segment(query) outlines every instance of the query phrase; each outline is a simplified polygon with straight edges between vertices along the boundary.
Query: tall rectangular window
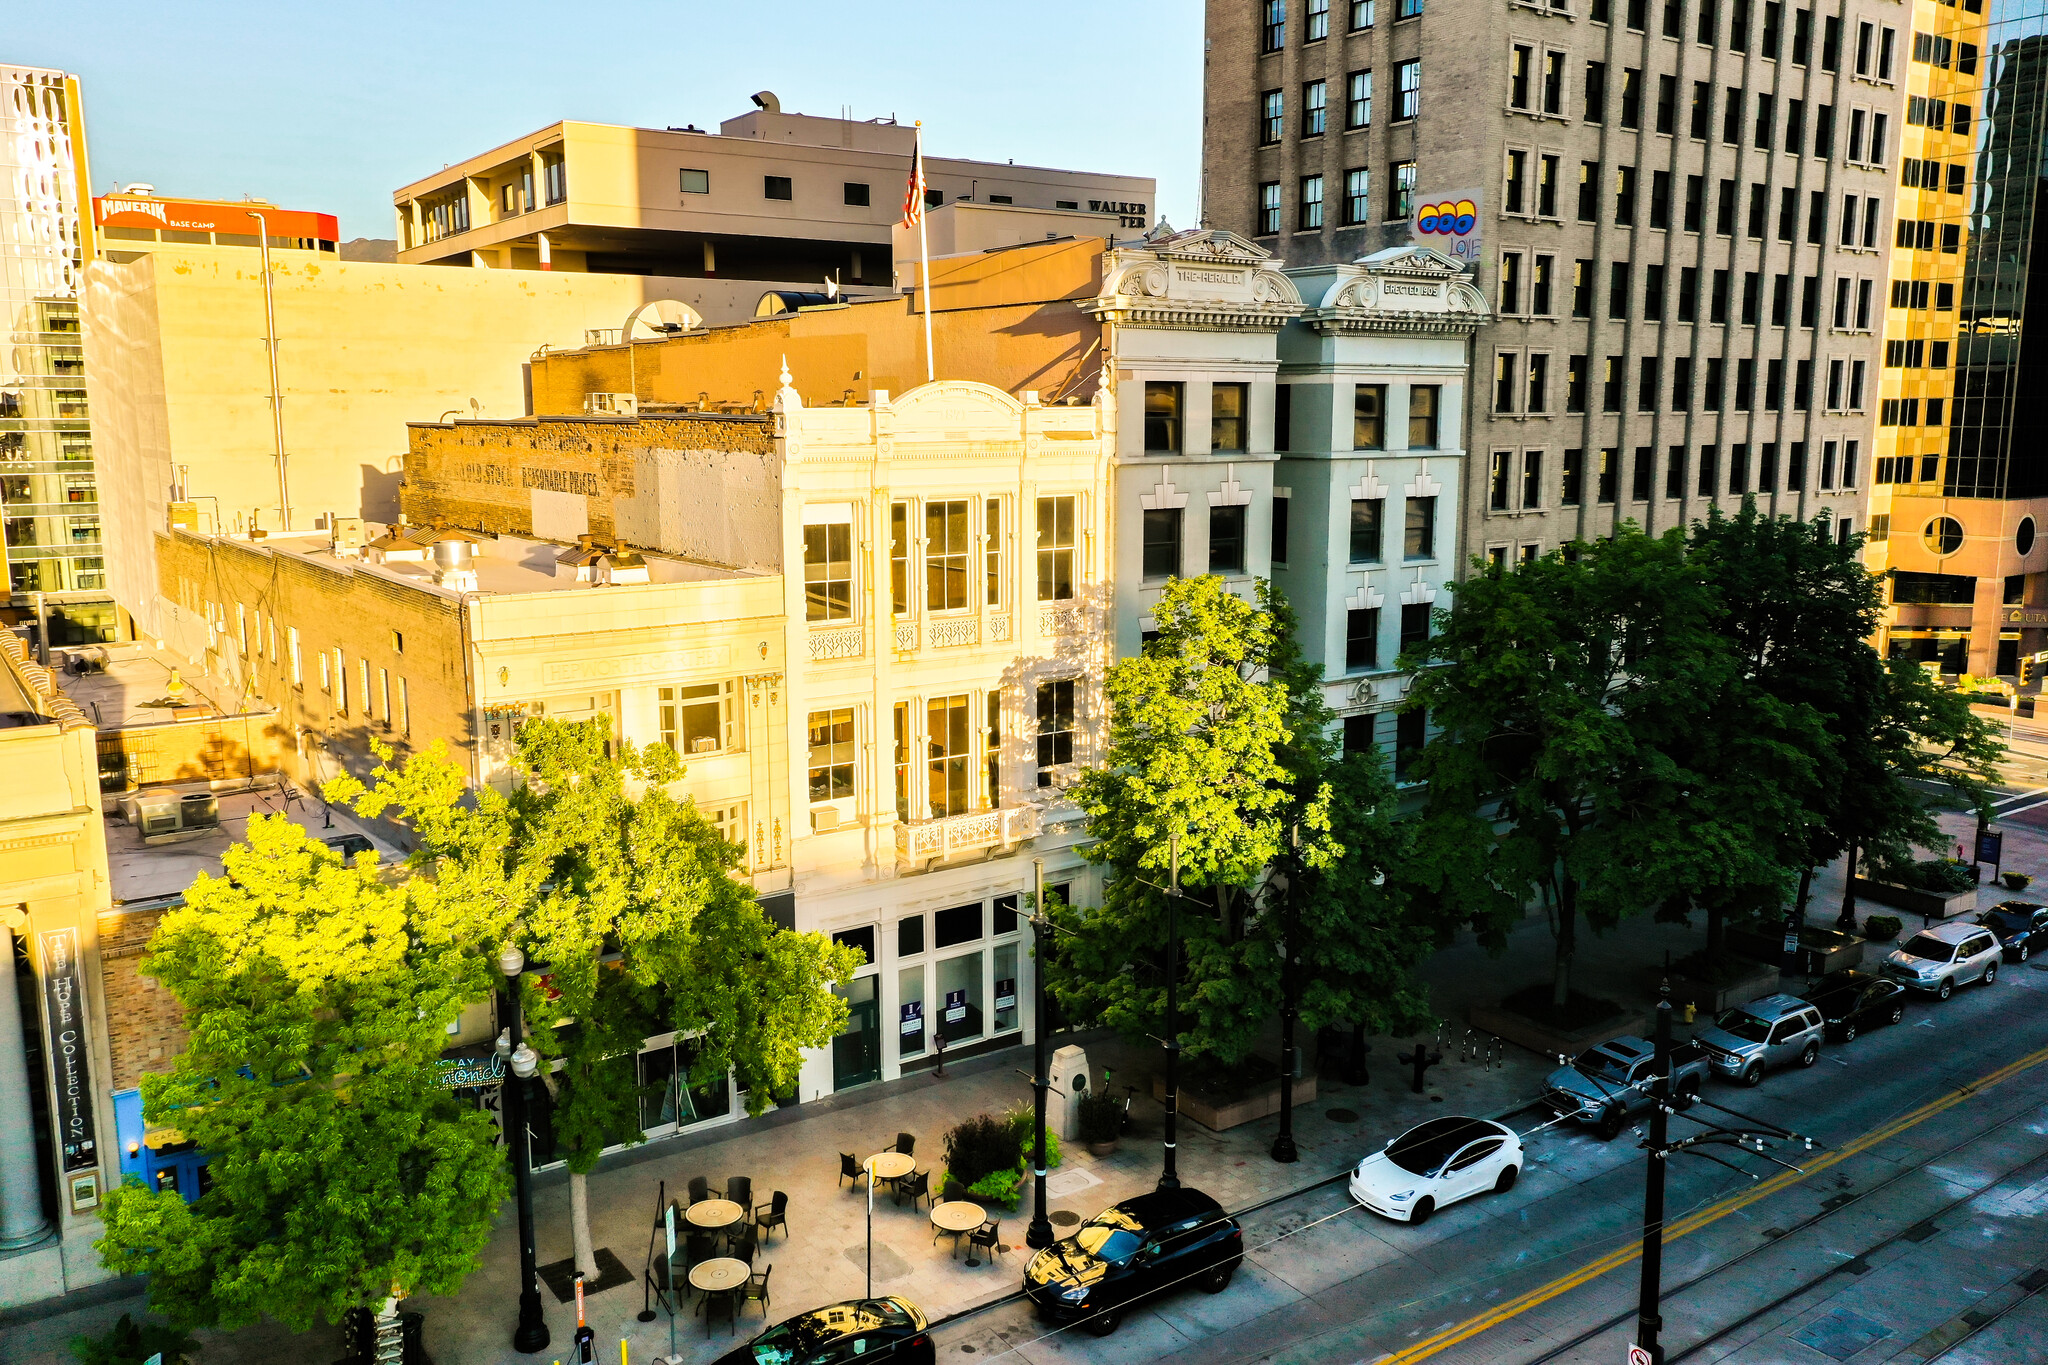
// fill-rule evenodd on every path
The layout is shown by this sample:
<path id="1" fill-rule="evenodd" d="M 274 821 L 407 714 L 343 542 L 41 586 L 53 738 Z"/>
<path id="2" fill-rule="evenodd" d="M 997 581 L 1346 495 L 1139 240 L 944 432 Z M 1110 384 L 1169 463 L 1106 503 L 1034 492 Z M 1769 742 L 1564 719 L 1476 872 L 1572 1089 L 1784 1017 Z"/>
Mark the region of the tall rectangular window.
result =
<path id="1" fill-rule="evenodd" d="M 1507 450 L 1492 451 L 1489 475 L 1489 509 L 1497 511 L 1506 511 L 1509 507 L 1512 452 Z"/>
<path id="2" fill-rule="evenodd" d="M 1304 83 L 1302 99 L 1301 136 L 1305 138 L 1324 135 L 1327 127 L 1327 84 L 1323 79 Z"/>
<path id="3" fill-rule="evenodd" d="M 983 542 L 985 601 L 988 606 L 998 606 L 1001 602 L 1001 499 L 992 497 L 985 500 Z"/>
<path id="4" fill-rule="evenodd" d="M 1530 311 L 1533 316 L 1544 317 L 1552 315 L 1553 308 L 1552 291 L 1555 257 L 1545 254 L 1540 254 L 1533 257 L 1530 286 Z"/>
<path id="5" fill-rule="evenodd" d="M 969 503 L 960 501 L 929 501 L 925 505 L 925 608 L 933 612 L 964 610 L 969 606 L 969 564 L 970 556 Z"/>
<path id="6" fill-rule="evenodd" d="M 1053 769 L 1073 763 L 1076 732 L 1074 680 L 1064 679 L 1038 683 L 1036 690 L 1036 735 L 1038 786 L 1052 786 Z"/>
<path id="7" fill-rule="evenodd" d="M 1667 453 L 1667 459 L 1664 495 L 1667 499 L 1676 499 L 1684 494 L 1687 447 L 1681 446 L 1671 446 Z"/>
<path id="8" fill-rule="evenodd" d="M 1243 505 L 1220 505 L 1209 508 L 1209 572 L 1228 576 L 1245 572 L 1245 509 Z"/>
<path id="9" fill-rule="evenodd" d="M 1323 203 L 1324 181 L 1320 174 L 1301 177 L 1299 184 L 1298 219 L 1298 228 L 1304 231 L 1319 230 L 1323 224 Z"/>
<path id="10" fill-rule="evenodd" d="M 1330 0 L 1306 0 L 1304 35 L 1304 42 L 1314 42 L 1328 38 Z"/>
<path id="11" fill-rule="evenodd" d="M 1348 672 L 1368 670 L 1378 667 L 1379 608 L 1347 610 L 1346 618 L 1345 667 Z"/>
<path id="12" fill-rule="evenodd" d="M 1145 578 L 1154 579 L 1178 576 L 1181 571 L 1181 511 L 1177 509 L 1146 509 L 1143 515 L 1142 571 Z"/>
<path id="13" fill-rule="evenodd" d="M 1437 499 L 1433 497 L 1411 497 L 1405 500 L 1404 556 L 1409 560 L 1433 558 L 1435 554 L 1434 541 Z"/>
<path id="14" fill-rule="evenodd" d="M 1497 413 L 1514 413 L 1517 396 L 1518 364 L 1518 353 L 1511 351 L 1499 351 L 1496 355 L 1493 410 Z"/>
<path id="15" fill-rule="evenodd" d="M 1346 127 L 1352 129 L 1360 129 L 1368 127 L 1372 121 L 1373 73 L 1369 70 L 1350 73 L 1347 83 Z"/>
<path id="16" fill-rule="evenodd" d="M 1521 500 L 1522 509 L 1532 509 L 1541 506 L 1543 454 L 1540 450 L 1528 450 L 1523 453 Z"/>
<path id="17" fill-rule="evenodd" d="M 1420 66 L 1419 58 L 1396 62 L 1397 100 L 1396 121 L 1404 121 L 1416 118 L 1419 112 Z"/>
<path id="18" fill-rule="evenodd" d="M 1076 592 L 1077 497 L 1070 495 L 1040 497 L 1036 500 L 1037 544 L 1036 548 L 1037 596 L 1040 601 L 1072 601 Z"/>
<path id="19" fill-rule="evenodd" d="M 1284 48 L 1286 40 L 1286 0 L 1264 0 L 1261 33 L 1261 50 L 1265 52 L 1279 52 Z"/>
<path id="20" fill-rule="evenodd" d="M 1182 448 L 1182 413 L 1183 385 L 1178 382 L 1146 381 L 1145 389 L 1144 449 L 1149 453 L 1178 453 Z"/>
<path id="21" fill-rule="evenodd" d="M 1654 457 L 1653 446 L 1637 446 L 1635 450 L 1632 471 L 1632 500 L 1640 502 L 1650 500 L 1653 490 L 1654 468 Z"/>
<path id="22" fill-rule="evenodd" d="M 1288 535 L 1291 497 L 1275 496 L 1271 501 L 1270 541 L 1269 554 L 1270 561 L 1276 565 L 1285 565 L 1288 561 Z"/>
<path id="23" fill-rule="evenodd" d="M 1585 122 L 1597 124 L 1604 122 L 1606 97 L 1606 63 L 1589 60 L 1586 64 L 1583 103 L 1583 118 Z"/>
<path id="24" fill-rule="evenodd" d="M 1625 68 L 1622 75 L 1620 107 L 1620 126 L 1625 129 L 1636 129 L 1640 128 L 1642 72 L 1634 68 Z"/>
<path id="25" fill-rule="evenodd" d="M 1379 449 L 1383 447 L 1386 386 L 1382 384 L 1370 385 L 1361 384 L 1354 387 L 1353 449 Z"/>
<path id="26" fill-rule="evenodd" d="M 972 740 L 969 699 L 966 693 L 927 699 L 927 732 L 928 763 L 926 795 L 931 817 L 937 819 L 966 814 L 972 807 Z"/>
<path id="27" fill-rule="evenodd" d="M 910 587 L 911 537 L 909 526 L 909 507 L 907 503 L 898 502 L 891 505 L 891 536 L 890 555 L 892 612 L 899 617 L 911 611 Z"/>
<path id="28" fill-rule="evenodd" d="M 852 529 L 849 522 L 822 523 L 803 526 L 806 619 L 813 622 L 850 620 L 852 615 Z"/>
<path id="29" fill-rule="evenodd" d="M 401 734 L 410 736 L 409 686 L 407 679 L 402 676 L 398 680 L 398 727 Z"/>
<path id="30" fill-rule="evenodd" d="M 661 741 L 674 752 L 685 757 L 718 752 L 728 747 L 726 711 L 728 684 L 710 684 L 657 688 L 657 715 Z"/>
<path id="31" fill-rule="evenodd" d="M 1278 182 L 1265 182 L 1259 186 L 1258 235 L 1276 235 L 1281 229 L 1281 203 L 1280 186 Z"/>
<path id="32" fill-rule="evenodd" d="M 290 680 L 293 686 L 298 687 L 303 685 L 303 677 L 300 641 L 300 633 L 296 627 L 288 627 L 286 631 Z"/>
<path id="33" fill-rule="evenodd" d="M 1370 221 L 1370 185 L 1369 168 L 1361 167 L 1345 171 L 1342 224 L 1346 226 L 1358 226 Z"/>
<path id="34" fill-rule="evenodd" d="M 1350 504 L 1349 562 L 1355 564 L 1369 564 L 1381 562 L 1383 555 L 1384 499 L 1353 499 Z"/>
<path id="35" fill-rule="evenodd" d="M 1219 383 L 1212 385 L 1211 447 L 1213 452 L 1240 453 L 1247 449 L 1248 425 L 1248 385 L 1244 383 Z"/>
<path id="36" fill-rule="evenodd" d="M 1615 224 L 1633 227 L 1636 216 L 1637 171 L 1635 167 L 1617 167 L 1615 185 Z"/>
<path id="37" fill-rule="evenodd" d="M 1418 186 L 1418 171 L 1415 161 L 1399 161 L 1390 166 L 1389 185 L 1388 217 L 1394 219 L 1405 219 L 1413 212 L 1415 192 Z"/>
<path id="38" fill-rule="evenodd" d="M 1584 468 L 1584 450 L 1570 447 L 1563 452 L 1561 468 L 1560 505 L 1566 507 L 1575 507 L 1581 504 L 1583 496 Z"/>
<path id="39" fill-rule="evenodd" d="M 1676 114 L 1677 82 L 1675 75 L 1659 75 L 1658 81 L 1655 116 L 1655 131 L 1661 134 L 1675 134 Z"/>
<path id="40" fill-rule="evenodd" d="M 1439 411 L 1441 399 L 1441 387 L 1437 385 L 1410 385 L 1409 392 L 1408 448 L 1419 450 L 1436 449 L 1439 442 Z"/>

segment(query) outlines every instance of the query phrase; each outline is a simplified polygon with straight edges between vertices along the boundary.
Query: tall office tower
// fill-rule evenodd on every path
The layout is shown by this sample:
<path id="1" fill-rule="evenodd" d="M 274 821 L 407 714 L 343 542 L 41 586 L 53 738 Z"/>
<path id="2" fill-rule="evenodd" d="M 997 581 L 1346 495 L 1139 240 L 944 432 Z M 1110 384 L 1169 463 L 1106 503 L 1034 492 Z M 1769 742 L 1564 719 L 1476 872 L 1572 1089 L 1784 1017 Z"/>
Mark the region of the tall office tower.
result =
<path id="1" fill-rule="evenodd" d="M 0 489 L 9 590 L 17 607 L 39 592 L 53 604 L 52 638 L 61 641 L 97 638 L 112 619 L 102 554 L 79 310 L 79 289 L 85 262 L 92 256 L 91 221 L 84 203 L 89 182 L 78 80 L 60 71 L 0 65 L 0 330 Z"/>
<path id="2" fill-rule="evenodd" d="M 2022 657 L 2048 648 L 2048 552 L 2037 531 L 2048 512 L 2048 460 L 2040 452 L 2039 406 L 2048 387 L 2042 340 L 2026 331 L 2031 292 L 2048 264 L 2035 254 L 2048 141 L 2048 4 L 1915 0 L 1901 157 L 1899 214 L 1892 263 L 1878 450 L 1867 560 L 1873 568 L 1895 569 L 1883 643 L 1891 656 L 1938 663 L 1944 672 L 2016 674 Z"/>
<path id="3" fill-rule="evenodd" d="M 1497 561 L 1534 556 L 1574 537 L 1604 534 L 1625 519 L 1658 530 L 1756 496 L 1763 508 L 1810 517 L 1829 510 L 1839 531 L 1861 526 L 1861 483 L 1868 475 L 1906 55 L 1899 4 L 1869 0 L 1805 7 L 1768 0 L 1428 0 L 1329 0 L 1207 0 L 1204 184 L 1206 220 L 1250 236 L 1291 265 L 1352 260 L 1394 243 L 1433 245 L 1467 264 L 1496 314 L 1476 335 L 1469 405 L 1465 546 Z"/>

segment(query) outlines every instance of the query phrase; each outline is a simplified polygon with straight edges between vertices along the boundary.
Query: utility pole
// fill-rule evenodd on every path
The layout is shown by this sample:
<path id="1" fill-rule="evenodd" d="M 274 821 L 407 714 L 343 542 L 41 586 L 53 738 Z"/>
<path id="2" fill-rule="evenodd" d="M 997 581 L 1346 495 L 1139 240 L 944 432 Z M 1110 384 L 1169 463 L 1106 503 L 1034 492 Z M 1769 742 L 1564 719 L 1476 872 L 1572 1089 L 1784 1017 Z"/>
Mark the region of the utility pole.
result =
<path id="1" fill-rule="evenodd" d="M 1664 1357 L 1659 1341 L 1660 1330 L 1661 1258 L 1664 1218 L 1668 1128 L 1667 1106 L 1670 1094 L 1672 1011 L 1668 981 L 1661 984 L 1653 1040 L 1653 1073 L 1641 1260 L 1637 1343 L 1653 1365 L 1662 1365 Z"/>
<path id="2" fill-rule="evenodd" d="M 1299 886 L 1302 870 L 1298 819 L 1291 830 L 1292 854 L 1284 900 L 1281 967 L 1282 1021 L 1279 1130 L 1270 1149 L 1270 1157 L 1279 1164 L 1297 1163 L 1299 1156 L 1292 1129 L 1293 1084 L 1296 1067 L 1296 1023 L 1295 971 Z"/>
<path id="3" fill-rule="evenodd" d="M 1170 886 L 1168 896 L 1168 935 L 1166 969 L 1165 1046 L 1166 1058 L 1163 1166 L 1156 1188 L 1161 1191 L 1180 1189 L 1176 1161 L 1178 1090 L 1177 978 L 1178 974 L 1177 909 L 1181 894 L 1179 886 L 1179 835 L 1170 836 Z"/>
<path id="4" fill-rule="evenodd" d="M 1050 1086 L 1047 1038 L 1049 1021 L 1046 965 L 1051 926 L 1046 910 L 1042 859 L 1033 859 L 1034 899 L 1031 921 L 1034 937 L 1037 1001 L 1034 1034 L 1035 1138 L 1033 1154 L 1034 1188 L 1034 1212 L 1027 1229 L 1026 1245 L 1034 1250 L 1050 1246 L 1054 1238 L 1048 1214 L 1046 1121 Z"/>

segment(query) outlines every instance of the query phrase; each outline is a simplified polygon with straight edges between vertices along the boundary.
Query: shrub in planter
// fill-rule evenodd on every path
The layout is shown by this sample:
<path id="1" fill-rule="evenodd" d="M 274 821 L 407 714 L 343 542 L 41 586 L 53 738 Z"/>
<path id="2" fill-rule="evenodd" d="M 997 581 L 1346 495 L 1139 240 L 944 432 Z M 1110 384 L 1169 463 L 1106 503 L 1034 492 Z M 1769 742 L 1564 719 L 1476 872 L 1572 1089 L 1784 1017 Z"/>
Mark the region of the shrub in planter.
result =
<path id="1" fill-rule="evenodd" d="M 1023 1158 L 1023 1146 L 1017 1128 L 1007 1119 L 984 1113 L 962 1121 L 950 1130 L 944 1139 L 944 1152 L 948 1175 L 962 1186 L 971 1187 L 989 1173 L 1018 1168 Z"/>
<path id="2" fill-rule="evenodd" d="M 2030 884 L 2032 879 L 2030 875 L 2017 872 L 2004 872 L 2000 879 L 2006 888 L 2015 891 L 2025 890 Z"/>
<path id="3" fill-rule="evenodd" d="M 1077 1118 L 1081 1140 L 1091 1145 L 1114 1143 L 1119 1140 L 1124 1107 L 1108 1092 L 1092 1092 L 1079 1101 Z"/>
<path id="4" fill-rule="evenodd" d="M 1902 930 L 1902 921 L 1895 916 L 1871 915 L 1864 922 L 1863 931 L 1867 939 L 1874 942 L 1889 942 L 1895 940 Z"/>
<path id="5" fill-rule="evenodd" d="M 1021 1148 L 1020 1166 L 1028 1170 L 1034 1144 L 1036 1113 L 1034 1104 L 1019 1103 L 1005 1112 L 1004 1118 L 1017 1133 Z M 1047 1169 L 1058 1168 L 1061 1163 L 1060 1137 L 1054 1122 L 1049 1113 L 1046 1137 Z"/>
<path id="6" fill-rule="evenodd" d="M 198 1349 L 197 1341 L 172 1327 L 156 1323 L 137 1324 L 125 1312 L 116 1324 L 106 1332 L 95 1336 L 80 1335 L 70 1339 L 70 1349 L 81 1365 L 141 1365 L 153 1355 L 161 1352 L 163 1365 L 189 1365 Z"/>

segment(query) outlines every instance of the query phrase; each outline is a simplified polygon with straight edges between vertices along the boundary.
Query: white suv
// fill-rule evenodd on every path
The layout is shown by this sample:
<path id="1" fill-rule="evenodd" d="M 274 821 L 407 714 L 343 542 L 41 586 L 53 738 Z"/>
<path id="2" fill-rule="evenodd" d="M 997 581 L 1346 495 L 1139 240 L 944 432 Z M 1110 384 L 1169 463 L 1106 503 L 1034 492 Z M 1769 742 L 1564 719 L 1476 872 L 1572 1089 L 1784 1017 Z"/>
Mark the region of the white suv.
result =
<path id="1" fill-rule="evenodd" d="M 1883 974 L 1905 986 L 1947 1000 L 1957 985 L 1978 981 L 1989 986 L 1995 979 L 2001 955 L 1999 941 L 1987 928 L 1974 924 L 1945 924 L 1924 930 L 1888 956 L 1882 968 Z"/>

